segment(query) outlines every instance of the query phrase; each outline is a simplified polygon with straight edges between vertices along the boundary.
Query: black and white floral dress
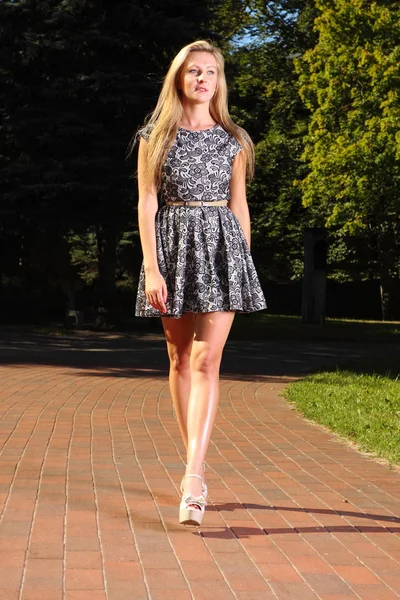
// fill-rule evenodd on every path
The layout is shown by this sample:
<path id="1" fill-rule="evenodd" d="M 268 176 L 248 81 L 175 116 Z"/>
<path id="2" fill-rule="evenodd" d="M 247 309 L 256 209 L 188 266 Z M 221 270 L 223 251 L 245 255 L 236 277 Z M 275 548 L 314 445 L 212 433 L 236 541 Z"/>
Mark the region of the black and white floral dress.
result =
<path id="1" fill-rule="evenodd" d="M 218 124 L 208 130 L 196 131 L 179 128 L 163 169 L 159 209 L 155 218 L 157 253 L 159 269 L 166 282 L 168 297 L 166 303 L 167 313 L 161 313 L 148 303 L 145 293 L 145 277 L 143 264 L 140 273 L 135 314 L 142 317 L 165 316 L 178 318 L 186 312 L 203 313 L 219 311 L 254 312 L 267 307 L 247 242 L 238 219 L 227 206 L 166 206 L 164 201 L 213 201 L 230 199 L 230 183 L 233 159 L 242 148 L 236 140 Z M 144 127 L 139 134 L 147 140 L 150 132 Z"/>

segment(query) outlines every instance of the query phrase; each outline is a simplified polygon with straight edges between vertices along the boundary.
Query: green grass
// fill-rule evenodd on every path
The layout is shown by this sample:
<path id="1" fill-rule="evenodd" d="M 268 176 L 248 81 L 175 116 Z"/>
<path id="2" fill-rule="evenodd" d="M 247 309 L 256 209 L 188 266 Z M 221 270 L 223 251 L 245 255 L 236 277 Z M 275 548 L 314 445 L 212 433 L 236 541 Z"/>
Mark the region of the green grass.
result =
<path id="1" fill-rule="evenodd" d="M 388 341 L 400 342 L 400 322 L 368 321 L 345 319 L 334 319 L 328 318 L 323 326 L 319 325 L 306 325 L 302 323 L 301 317 L 291 316 L 269 315 L 266 311 L 249 315 L 237 315 L 233 325 L 230 337 L 235 339 L 280 339 L 303 340 L 338 341 Z"/>
<path id="2" fill-rule="evenodd" d="M 343 319 L 326 319 L 325 325 L 303 325 L 301 317 L 291 316 L 271 315 L 266 312 L 258 312 L 247 315 L 236 314 L 229 339 L 264 340 L 353 341 L 371 341 L 400 342 L 400 322 L 367 321 Z M 122 332 L 145 333 L 162 333 L 162 328 L 159 319 L 132 318 L 124 321 L 124 325 L 118 330 Z"/>
<path id="3" fill-rule="evenodd" d="M 369 374 L 345 370 L 346 371 L 323 372 L 309 376 L 290 385 L 284 391 L 284 395 L 306 418 L 323 425 L 340 435 L 355 443 L 361 450 L 371 453 L 394 464 L 400 465 L 400 364 L 397 369 L 387 370 L 386 374 Z"/>
<path id="4" fill-rule="evenodd" d="M 266 312 L 259 312 L 248 315 L 242 315 L 238 314 L 235 318 L 229 339 L 327 341 L 390 342 L 400 342 L 400 322 L 367 321 L 344 319 L 326 319 L 325 325 L 305 325 L 299 316 L 289 316 L 271 315 Z M 161 319 L 131 317 L 125 320 L 120 327 L 102 330 L 105 334 L 110 332 L 128 334 L 162 333 Z M 67 330 L 62 323 L 21 324 L 9 325 L 9 328 L 28 333 L 38 333 L 44 335 L 73 335 L 74 330 Z M 93 329 L 92 325 L 87 328 Z"/>

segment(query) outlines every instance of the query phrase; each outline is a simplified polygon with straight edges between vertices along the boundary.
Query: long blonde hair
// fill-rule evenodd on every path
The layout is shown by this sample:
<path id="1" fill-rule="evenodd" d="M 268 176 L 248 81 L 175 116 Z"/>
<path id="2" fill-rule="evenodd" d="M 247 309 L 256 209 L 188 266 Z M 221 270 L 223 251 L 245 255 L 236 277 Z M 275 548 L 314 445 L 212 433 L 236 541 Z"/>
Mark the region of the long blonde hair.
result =
<path id="1" fill-rule="evenodd" d="M 155 182 L 158 188 L 161 182 L 162 169 L 169 151 L 176 137 L 179 123 L 183 115 L 183 110 L 178 89 L 181 74 L 184 66 L 191 52 L 208 52 L 214 56 L 217 64 L 217 89 L 210 103 L 210 113 L 213 119 L 235 138 L 242 147 L 246 160 L 248 179 L 252 178 L 254 171 L 254 146 L 247 132 L 233 122 L 228 111 L 227 88 L 224 70 L 224 59 L 220 50 L 208 41 L 198 40 L 182 48 L 173 60 L 165 77 L 161 92 L 156 107 L 147 120 L 146 127 L 150 133 L 148 140 L 147 157 L 145 173 L 145 178 L 148 183 Z"/>

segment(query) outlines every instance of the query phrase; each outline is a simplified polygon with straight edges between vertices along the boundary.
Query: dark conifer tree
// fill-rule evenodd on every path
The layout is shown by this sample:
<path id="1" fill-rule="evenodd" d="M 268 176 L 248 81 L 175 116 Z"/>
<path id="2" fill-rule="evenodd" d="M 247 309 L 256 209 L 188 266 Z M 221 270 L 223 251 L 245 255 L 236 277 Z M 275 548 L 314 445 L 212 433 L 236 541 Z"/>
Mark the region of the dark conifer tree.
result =
<path id="1" fill-rule="evenodd" d="M 0 92 L 2 96 L 0 137 L 1 229 L 3 252 L 3 269 L 10 275 L 28 277 L 37 281 L 67 282 L 76 276 L 68 258 L 71 249 L 68 240 L 90 235 L 97 241 L 99 286 L 103 295 L 111 297 L 115 284 L 117 251 L 122 257 L 127 246 L 127 232 L 134 230 L 135 183 L 132 179 L 133 165 L 127 165 L 125 158 L 130 139 L 154 104 L 160 88 L 161 78 L 175 52 L 182 46 L 197 38 L 211 35 L 212 7 L 219 3 L 208 1 L 189 3 L 185 0 L 153 0 L 150 4 L 134 0 L 118 0 L 111 3 L 104 0 L 2 0 L 0 4 L 1 76 Z M 123 249 L 119 248 L 122 237 L 126 243 Z"/>

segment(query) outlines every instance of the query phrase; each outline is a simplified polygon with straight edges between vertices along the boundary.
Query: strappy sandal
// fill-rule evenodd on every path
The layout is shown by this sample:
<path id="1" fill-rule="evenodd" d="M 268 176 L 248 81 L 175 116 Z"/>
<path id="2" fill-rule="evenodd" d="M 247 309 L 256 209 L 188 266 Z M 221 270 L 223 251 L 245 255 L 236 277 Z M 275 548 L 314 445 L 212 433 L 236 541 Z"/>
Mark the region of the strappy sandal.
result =
<path id="1" fill-rule="evenodd" d="M 180 488 L 182 495 L 179 511 L 179 524 L 200 526 L 201 524 L 207 503 L 206 501 L 207 487 L 200 476 L 195 474 L 187 474 L 182 479 Z M 183 483 L 187 477 L 198 477 L 202 482 L 202 487 L 203 495 L 199 496 L 194 496 L 189 493 L 184 494 Z"/>
<path id="2" fill-rule="evenodd" d="M 202 482 L 202 490 L 204 498 L 206 498 L 208 494 L 208 489 L 206 484 L 203 479 Z M 203 463 L 203 473 L 205 473 L 205 463 Z"/>

